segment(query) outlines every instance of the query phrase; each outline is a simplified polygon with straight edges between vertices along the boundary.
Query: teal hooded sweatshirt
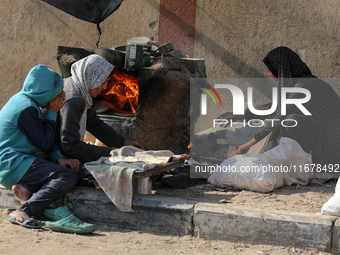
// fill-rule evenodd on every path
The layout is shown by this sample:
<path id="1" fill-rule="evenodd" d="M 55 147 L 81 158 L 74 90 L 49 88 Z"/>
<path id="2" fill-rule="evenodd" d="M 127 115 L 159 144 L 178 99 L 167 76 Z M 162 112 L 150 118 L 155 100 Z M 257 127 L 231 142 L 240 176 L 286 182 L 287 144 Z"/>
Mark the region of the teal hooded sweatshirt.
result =
<path id="1" fill-rule="evenodd" d="M 20 181 L 32 164 L 36 157 L 31 155 L 36 147 L 25 133 L 18 126 L 18 120 L 23 111 L 29 108 L 40 116 L 42 112 L 41 107 L 47 106 L 47 104 L 63 90 L 63 80 L 60 75 L 43 65 L 37 65 L 29 72 L 24 82 L 22 90 L 13 96 L 0 111 L 0 183 L 5 187 L 9 188 Z M 50 138 L 48 144 L 44 141 L 38 141 L 44 146 L 50 148 L 55 147 L 52 153 L 50 149 L 48 153 L 52 161 L 55 161 L 62 156 Z M 46 121 L 51 121 L 55 122 L 57 117 L 57 113 L 53 111 L 47 111 L 46 117 Z M 41 119 L 32 118 L 32 123 L 24 123 L 25 127 L 29 129 L 33 125 Z M 54 138 L 55 134 L 55 124 L 49 125 L 49 132 Z M 44 126 L 42 119 L 40 125 Z M 54 129 L 50 127 L 54 125 Z"/>

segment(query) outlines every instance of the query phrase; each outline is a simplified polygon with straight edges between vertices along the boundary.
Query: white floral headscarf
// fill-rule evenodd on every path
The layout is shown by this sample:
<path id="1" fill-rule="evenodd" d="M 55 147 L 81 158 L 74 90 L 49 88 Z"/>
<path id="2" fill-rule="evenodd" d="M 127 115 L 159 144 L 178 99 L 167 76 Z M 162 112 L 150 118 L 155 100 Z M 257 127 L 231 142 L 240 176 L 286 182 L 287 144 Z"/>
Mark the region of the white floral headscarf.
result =
<path id="1" fill-rule="evenodd" d="M 85 135 L 86 128 L 87 114 L 87 110 L 92 107 L 93 101 L 89 91 L 98 87 L 104 83 L 114 68 L 114 66 L 105 59 L 98 55 L 92 54 L 72 64 L 71 71 L 72 79 L 80 90 L 86 102 L 86 107 L 80 121 L 80 129 L 79 131 L 80 135 L 80 139 L 83 140 Z"/>

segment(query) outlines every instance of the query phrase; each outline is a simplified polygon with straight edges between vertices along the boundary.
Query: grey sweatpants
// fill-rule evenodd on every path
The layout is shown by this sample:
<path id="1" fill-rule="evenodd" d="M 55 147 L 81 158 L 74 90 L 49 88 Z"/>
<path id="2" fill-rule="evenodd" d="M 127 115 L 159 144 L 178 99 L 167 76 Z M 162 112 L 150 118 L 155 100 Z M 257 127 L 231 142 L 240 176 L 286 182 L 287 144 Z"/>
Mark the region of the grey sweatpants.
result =
<path id="1" fill-rule="evenodd" d="M 66 194 L 78 181 L 78 174 L 71 169 L 43 159 L 37 158 L 19 182 L 22 186 L 28 190 L 32 195 L 30 199 L 21 203 L 17 209 L 24 212 L 31 217 L 40 213 L 42 210 L 47 208 L 52 203 Z"/>

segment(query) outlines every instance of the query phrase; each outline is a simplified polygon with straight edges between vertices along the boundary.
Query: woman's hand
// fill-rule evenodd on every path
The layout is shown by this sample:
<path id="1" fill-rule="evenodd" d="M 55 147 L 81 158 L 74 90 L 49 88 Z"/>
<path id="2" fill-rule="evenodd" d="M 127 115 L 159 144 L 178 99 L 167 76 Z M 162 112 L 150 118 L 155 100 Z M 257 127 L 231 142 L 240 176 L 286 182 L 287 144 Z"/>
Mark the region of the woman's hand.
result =
<path id="1" fill-rule="evenodd" d="M 241 145 L 240 145 L 236 152 L 236 156 L 237 155 L 245 154 L 249 149 L 249 148 L 255 144 L 256 144 L 256 141 L 254 137 L 252 140 L 251 139 L 248 143 Z"/>
<path id="2" fill-rule="evenodd" d="M 126 146 L 133 146 L 144 150 L 143 146 L 139 143 L 135 141 L 126 140 L 124 144 Z"/>
<path id="3" fill-rule="evenodd" d="M 62 107 L 63 107 L 66 96 L 65 92 L 62 90 L 60 93 L 47 104 L 47 110 L 52 111 L 58 112 Z"/>
<path id="4" fill-rule="evenodd" d="M 237 150 L 236 152 L 236 156 L 237 155 L 245 154 L 249 149 L 250 148 L 247 143 L 246 144 L 240 145 Z"/>
<path id="5" fill-rule="evenodd" d="M 73 171 L 78 172 L 79 172 L 80 165 L 80 161 L 77 159 L 72 159 L 60 158 L 57 160 L 58 164 L 62 165 L 62 166 L 71 168 Z"/>

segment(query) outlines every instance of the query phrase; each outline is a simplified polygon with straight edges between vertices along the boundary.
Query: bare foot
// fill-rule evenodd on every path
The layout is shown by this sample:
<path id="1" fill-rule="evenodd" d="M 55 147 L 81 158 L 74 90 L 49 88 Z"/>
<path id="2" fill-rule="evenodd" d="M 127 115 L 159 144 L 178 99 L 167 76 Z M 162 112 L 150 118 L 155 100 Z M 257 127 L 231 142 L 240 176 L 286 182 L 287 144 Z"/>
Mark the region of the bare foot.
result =
<path id="1" fill-rule="evenodd" d="M 20 202 L 20 204 L 25 201 L 26 201 L 31 198 L 31 193 L 25 188 L 20 184 L 14 184 L 11 189 L 13 193 L 17 196 Z"/>
<path id="2" fill-rule="evenodd" d="M 18 216 L 22 216 L 28 218 L 30 218 L 29 215 L 28 216 L 25 212 L 18 210 L 16 210 L 12 212 L 7 216 L 13 217 Z M 25 220 L 24 218 L 20 217 L 18 217 L 17 220 L 21 222 L 24 222 Z M 31 222 L 27 224 L 34 226 L 35 225 L 36 225 L 34 222 Z"/>

